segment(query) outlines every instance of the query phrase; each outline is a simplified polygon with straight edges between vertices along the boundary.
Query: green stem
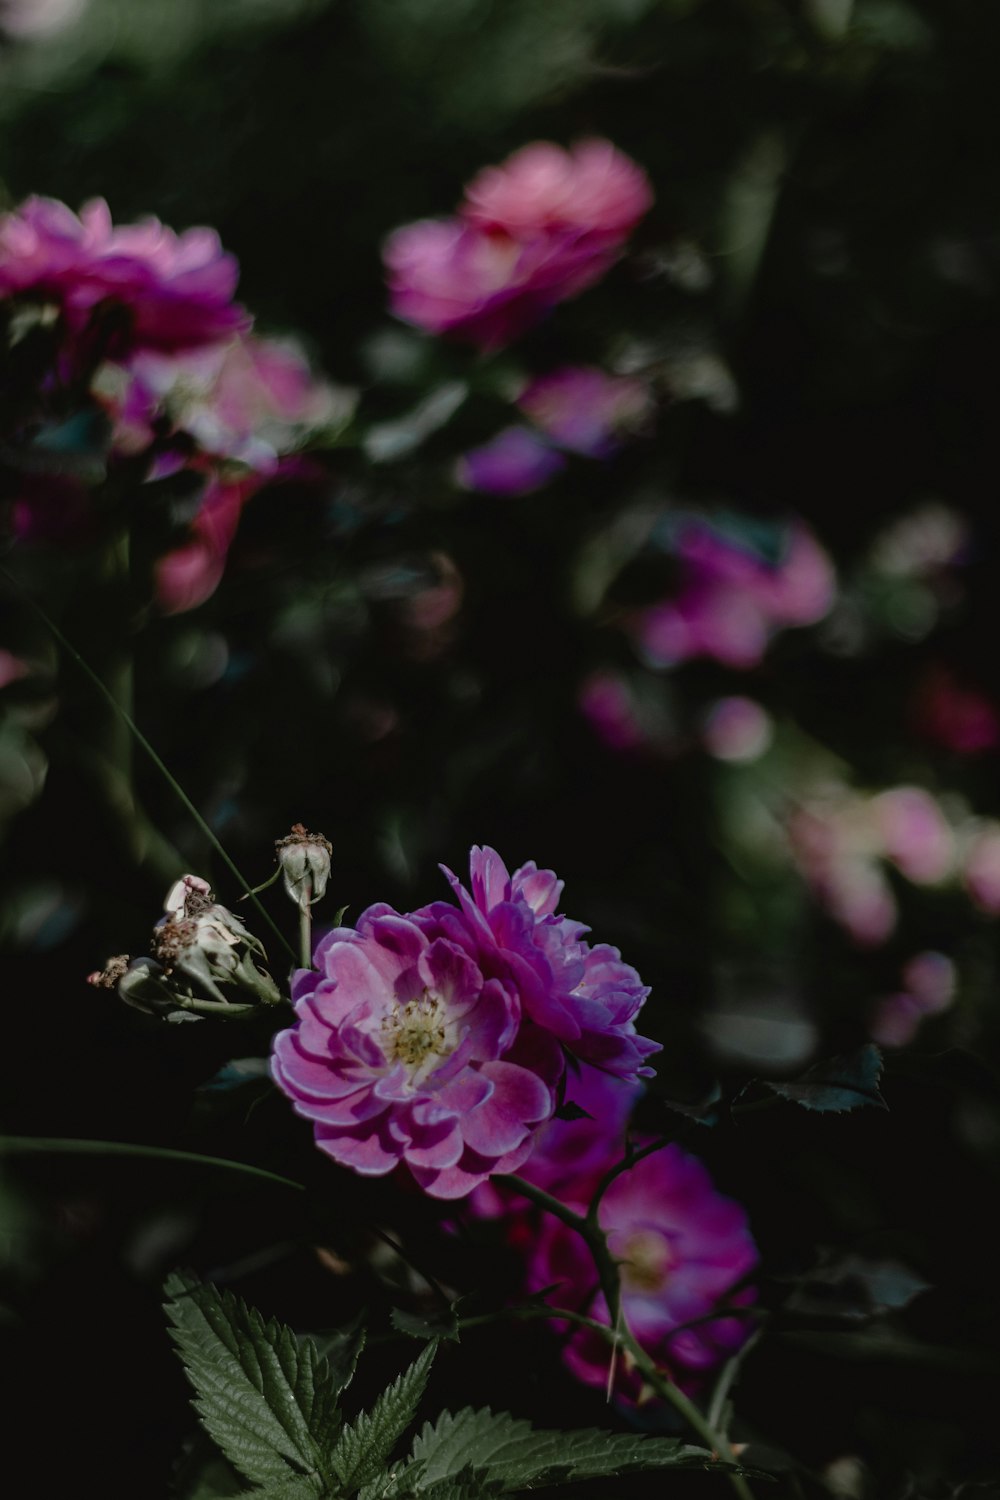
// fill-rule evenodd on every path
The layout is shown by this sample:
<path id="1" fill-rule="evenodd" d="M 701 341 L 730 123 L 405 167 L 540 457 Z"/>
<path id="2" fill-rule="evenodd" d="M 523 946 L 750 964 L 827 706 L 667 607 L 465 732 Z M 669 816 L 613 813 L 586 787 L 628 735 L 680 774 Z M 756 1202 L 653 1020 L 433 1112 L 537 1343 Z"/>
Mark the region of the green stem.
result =
<path id="1" fill-rule="evenodd" d="M 194 822 L 251 901 L 258 913 L 294 962 L 298 960 L 295 951 L 255 894 L 211 827 L 174 777 L 147 738 L 141 732 L 130 713 L 119 704 L 111 690 L 85 659 L 71 644 L 49 615 L 27 592 L 20 583 L 6 568 L 0 567 L 0 573 L 17 591 L 42 620 L 67 655 L 76 662 L 92 684 L 123 722 L 132 736 L 173 790 Z"/>
<path id="2" fill-rule="evenodd" d="M 672 1405 L 715 1455 L 730 1463 L 736 1463 L 736 1458 L 726 1435 L 715 1428 L 695 1404 L 671 1381 L 666 1377 L 635 1337 L 622 1313 L 620 1282 L 617 1264 L 610 1252 L 606 1236 L 596 1218 L 579 1214 L 544 1190 L 514 1174 L 501 1174 L 495 1179 L 554 1215 L 583 1238 L 592 1255 L 609 1314 L 609 1323 L 598 1325 L 603 1336 L 612 1347 L 626 1350 L 645 1379 L 658 1395 Z M 753 1500 L 753 1494 L 742 1475 L 729 1473 L 728 1478 L 740 1500 Z"/>
<path id="3" fill-rule="evenodd" d="M 306 1191 L 305 1184 L 244 1162 L 171 1148 L 124 1142 L 66 1138 L 0 1136 L 0 1156 L 35 1155 L 76 1155 L 113 1156 L 175 1161 L 226 1170 L 266 1181 L 302 1192 Z"/>
<path id="4" fill-rule="evenodd" d="M 299 900 L 299 942 L 301 967 L 308 969 L 312 968 L 312 919 L 311 915 L 312 883 L 307 877 L 304 883 L 304 887 Z"/>

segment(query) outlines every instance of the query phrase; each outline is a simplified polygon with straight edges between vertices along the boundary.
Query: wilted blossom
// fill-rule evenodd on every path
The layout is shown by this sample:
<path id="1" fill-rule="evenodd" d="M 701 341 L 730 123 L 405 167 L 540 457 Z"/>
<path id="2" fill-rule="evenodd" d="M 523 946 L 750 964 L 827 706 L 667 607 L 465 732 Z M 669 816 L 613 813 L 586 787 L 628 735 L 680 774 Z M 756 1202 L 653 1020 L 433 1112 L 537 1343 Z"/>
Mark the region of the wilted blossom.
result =
<path id="1" fill-rule="evenodd" d="M 678 1384 L 696 1384 L 703 1374 L 726 1359 L 745 1342 L 754 1325 L 748 1316 L 716 1310 L 751 1306 L 755 1293 L 740 1284 L 757 1265 L 758 1255 L 742 1205 L 718 1193 L 702 1163 L 673 1143 L 647 1156 L 617 1177 L 602 1197 L 597 1217 L 608 1238 L 609 1251 L 620 1264 L 623 1317 L 640 1345 Z M 528 1290 L 552 1289 L 546 1297 L 554 1306 L 580 1311 L 610 1327 L 611 1319 L 605 1298 L 596 1288 L 593 1262 L 581 1236 L 550 1214 L 544 1216 L 524 1245 Z M 606 1340 L 594 1330 L 575 1329 L 563 1347 L 563 1359 L 576 1378 L 590 1385 L 607 1386 L 612 1355 Z M 614 1391 L 627 1402 L 641 1401 L 651 1395 L 626 1357 L 616 1356 Z M 588 1183 L 584 1180 L 578 1193 L 559 1194 L 572 1208 L 586 1210 Z"/>
<path id="2" fill-rule="evenodd" d="M 618 257 L 625 239 L 652 202 L 648 182 L 641 170 L 607 141 L 588 141 L 566 151 L 548 143 L 536 143 L 517 153 L 500 167 L 487 169 L 472 182 L 457 218 L 421 221 L 402 227 L 389 236 L 384 249 L 392 309 L 400 317 L 433 333 L 451 333 L 486 348 L 498 348 L 520 335 L 554 305 L 579 293 L 602 277 Z"/>
<path id="3" fill-rule="evenodd" d="M 233 986 L 240 992 L 267 1003 L 276 1003 L 281 996 L 271 977 L 255 961 L 265 956 L 263 946 L 234 913 L 215 901 L 206 880 L 188 874 L 173 884 L 164 901 L 165 914 L 154 930 L 152 951 L 166 979 L 177 974 L 179 985 L 192 986 L 217 1004 L 228 1005 L 231 1001 L 219 985 Z"/>
<path id="4" fill-rule="evenodd" d="M 916 955 L 903 967 L 901 991 L 878 999 L 873 1010 L 870 1025 L 871 1037 L 882 1046 L 901 1047 L 911 1042 L 925 1017 L 945 1011 L 954 1001 L 957 977 L 954 963 L 944 953 L 925 951 Z"/>
<path id="5" fill-rule="evenodd" d="M 484 445 L 466 452 L 458 462 L 457 475 L 460 483 L 467 488 L 485 493 L 503 496 L 520 496 L 541 488 L 565 467 L 565 461 L 550 445 L 527 427 L 513 426 L 505 429 Z"/>
<path id="6" fill-rule="evenodd" d="M 531 382 L 518 398 L 518 407 L 553 442 L 565 449 L 591 458 L 608 458 L 618 449 L 623 439 L 639 430 L 651 414 L 653 403 L 648 384 L 637 377 L 609 375 L 597 368 L 569 366 L 558 369 Z"/>
<path id="7" fill-rule="evenodd" d="M 733 668 L 748 669 L 759 664 L 773 636 L 784 628 L 815 623 L 829 611 L 834 597 L 834 573 L 829 558 L 802 522 L 789 524 L 783 556 L 773 563 L 702 517 L 687 514 L 676 522 L 671 547 L 680 567 L 679 587 L 675 596 L 641 611 L 634 623 L 633 629 L 644 654 L 655 666 L 672 666 L 695 657 L 711 657 Z"/>
<path id="8" fill-rule="evenodd" d="M 603 943 L 592 948 L 583 938 L 589 928 L 556 912 L 564 884 L 550 870 L 540 870 L 532 860 L 510 875 L 500 856 L 490 848 L 473 847 L 470 858 L 471 890 L 467 890 L 452 872 L 443 867 L 459 902 L 467 941 L 471 939 L 473 953 L 490 969 L 499 961 L 514 975 L 524 1011 L 537 1026 L 556 1038 L 575 1057 L 625 1079 L 651 1075 L 646 1059 L 661 1047 L 636 1033 L 635 1020 L 649 992 L 634 969 L 623 962 L 617 949 Z M 438 903 L 424 910 L 452 930 L 455 910 Z"/>
<path id="9" fill-rule="evenodd" d="M 131 225 L 114 227 L 107 204 L 98 198 L 85 204 L 78 216 L 57 200 L 32 196 L 17 209 L 0 217 L 0 299 L 22 294 L 59 303 L 70 331 L 79 334 L 101 304 L 125 310 L 128 320 L 117 332 L 117 342 L 123 349 L 150 348 L 175 350 L 217 342 L 248 326 L 247 314 L 233 301 L 239 271 L 234 257 L 224 251 L 214 230 L 194 227 L 178 235 L 152 216 Z"/>
<path id="10" fill-rule="evenodd" d="M 378 905 L 361 914 L 356 930 L 336 928 L 322 939 L 315 952 L 316 971 L 298 971 L 292 987 L 298 1024 L 275 1038 L 272 1072 L 298 1113 L 313 1121 L 316 1144 L 336 1161 L 366 1175 L 384 1175 L 404 1163 L 423 1190 L 439 1198 L 462 1198 L 493 1173 L 516 1170 L 530 1151 L 534 1129 L 552 1114 L 553 1088 L 530 1064 L 513 1058 L 522 1016 L 519 996 L 510 976 L 484 974 L 461 943 L 426 933 L 419 913 L 407 916 Z"/>

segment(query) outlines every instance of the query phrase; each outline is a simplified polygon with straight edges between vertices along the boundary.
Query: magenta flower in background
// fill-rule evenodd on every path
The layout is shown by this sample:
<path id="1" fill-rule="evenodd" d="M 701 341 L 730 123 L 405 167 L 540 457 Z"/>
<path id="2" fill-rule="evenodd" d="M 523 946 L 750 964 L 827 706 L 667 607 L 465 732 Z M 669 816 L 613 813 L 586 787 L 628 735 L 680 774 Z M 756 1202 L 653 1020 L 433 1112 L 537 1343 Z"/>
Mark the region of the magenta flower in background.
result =
<path id="1" fill-rule="evenodd" d="M 770 716 L 759 703 L 747 697 L 735 695 L 716 700 L 706 714 L 703 734 L 706 748 L 713 757 L 727 762 L 750 763 L 765 753 L 773 742 L 774 726 Z"/>
<path id="2" fill-rule="evenodd" d="M 498 963 L 512 978 L 525 1014 L 543 1031 L 558 1039 L 570 1054 L 620 1078 L 632 1079 L 653 1073 L 646 1061 L 661 1045 L 636 1033 L 634 1021 L 649 992 L 634 969 L 623 962 L 617 949 L 605 944 L 592 947 L 583 939 L 588 928 L 557 913 L 556 909 L 563 886 L 552 871 L 541 870 L 531 861 L 511 874 L 493 849 L 474 847 L 470 855 L 471 892 L 445 867 L 463 915 L 462 938 L 481 967 L 490 973 Z M 424 910 L 448 931 L 455 931 L 455 909 L 438 902 Z"/>
<path id="3" fill-rule="evenodd" d="M 122 338 L 128 348 L 183 349 L 215 342 L 250 326 L 245 310 L 232 303 L 239 272 L 235 258 L 224 251 L 214 230 L 195 227 L 179 235 L 151 217 L 132 225 L 114 227 L 107 204 L 98 198 L 85 204 L 78 216 L 57 200 L 33 196 L 11 213 L 0 216 L 0 298 L 26 294 L 59 302 L 71 332 L 80 333 L 99 304 L 107 302 L 128 309 L 129 325 Z"/>
<path id="4" fill-rule="evenodd" d="M 486 349 L 498 349 L 523 333 L 557 303 L 575 296 L 602 278 L 619 255 L 626 237 L 653 200 L 642 170 L 605 141 L 589 141 L 568 152 L 544 142 L 526 148 L 500 167 L 487 169 L 474 180 L 457 217 L 406 224 L 390 235 L 383 250 L 392 310 L 399 317 L 434 334 L 454 334 Z"/>
<path id="5" fill-rule="evenodd" d="M 520 496 L 541 488 L 565 468 L 565 460 L 546 442 L 526 426 L 512 426 L 502 431 L 487 443 L 466 452 L 458 461 L 457 472 L 458 482 L 468 489 L 500 496 Z"/>
<path id="6" fill-rule="evenodd" d="M 648 384 L 638 378 L 608 375 L 594 367 L 564 367 L 532 381 L 518 399 L 518 406 L 543 433 L 559 446 L 587 457 L 608 458 L 616 451 L 624 438 L 640 429 L 651 413 L 653 404 Z"/>
<path id="7" fill-rule="evenodd" d="M 833 602 L 835 580 L 831 562 L 802 522 L 790 525 L 785 555 L 774 565 L 726 535 L 702 517 L 686 516 L 679 522 L 672 550 L 680 563 L 681 579 L 678 594 L 639 613 L 634 628 L 639 643 L 652 664 L 665 668 L 696 657 L 711 657 L 733 668 L 748 669 L 759 664 L 773 636 L 783 628 L 811 624 L 825 616 Z"/>
<path id="8" fill-rule="evenodd" d="M 962 881 L 974 903 L 984 912 L 993 916 L 1000 915 L 1000 824 L 993 820 L 982 820 L 975 828 L 962 860 Z"/>
<path id="9" fill-rule="evenodd" d="M 949 824 L 935 799 L 921 787 L 901 786 L 888 789 L 872 798 L 871 811 L 881 840 L 884 857 L 893 863 L 907 879 L 917 884 L 938 884 L 952 872 L 955 858 L 955 840 Z"/>
<path id="10" fill-rule="evenodd" d="M 673 1143 L 639 1161 L 615 1180 L 602 1199 L 597 1216 L 621 1270 L 623 1315 L 640 1345 L 680 1384 L 692 1383 L 739 1348 L 752 1330 L 752 1320 L 740 1315 L 711 1316 L 723 1304 L 746 1308 L 755 1300 L 753 1291 L 739 1285 L 757 1265 L 758 1255 L 742 1205 L 717 1193 L 703 1164 Z M 555 1306 L 580 1311 L 610 1327 L 610 1314 L 603 1296 L 596 1290 L 593 1264 L 581 1236 L 551 1215 L 544 1215 L 531 1237 L 524 1236 L 527 1286 L 531 1292 L 554 1287 L 547 1299 Z M 593 1331 L 575 1330 L 563 1347 L 563 1360 L 583 1383 L 603 1387 L 607 1384 L 611 1354 L 606 1340 Z M 640 1379 L 620 1358 L 615 1364 L 615 1391 L 631 1404 L 645 1397 Z M 578 1196 L 566 1194 L 563 1200 L 581 1211 L 587 1207 L 585 1191 Z"/>
<path id="11" fill-rule="evenodd" d="M 955 964 L 945 955 L 935 951 L 925 951 L 915 955 L 904 967 L 902 975 L 903 988 L 897 993 L 882 997 L 874 1005 L 870 1025 L 871 1037 L 882 1046 L 901 1047 L 912 1041 L 925 1018 L 948 1009 L 954 1001 L 957 984 Z"/>
<path id="12" fill-rule="evenodd" d="M 466 219 L 485 229 L 502 229 L 518 239 L 544 231 L 602 238 L 617 245 L 624 241 L 653 204 L 653 194 L 646 173 L 607 140 L 589 138 L 566 150 L 550 142 L 534 142 L 514 153 L 502 165 L 483 168 L 466 189 L 461 211 Z"/>
<path id="13" fill-rule="evenodd" d="M 947 667 L 937 666 L 928 672 L 919 690 L 914 712 L 916 727 L 929 740 L 960 755 L 972 755 L 996 748 L 1000 743 L 1000 713 L 992 701 L 980 690 L 962 684 Z"/>
<path id="14" fill-rule="evenodd" d="M 442 936 L 428 936 L 418 914 L 403 917 L 384 905 L 363 912 L 356 931 L 340 927 L 321 940 L 314 955 L 318 971 L 298 971 L 293 984 L 297 1024 L 274 1039 L 273 1074 L 298 1113 L 313 1121 L 317 1145 L 336 1161 L 365 1175 L 384 1175 L 403 1163 L 426 1193 L 439 1198 L 462 1198 L 493 1173 L 516 1170 L 529 1154 L 535 1129 L 551 1115 L 555 1100 L 550 1084 L 524 1062 L 511 1060 L 521 1025 L 520 997 L 508 979 L 485 976 L 463 946 Z"/>
<path id="15" fill-rule="evenodd" d="M 253 474 L 236 479 L 213 476 L 208 482 L 199 510 L 191 524 L 189 539 L 159 559 L 155 568 L 155 588 L 157 603 L 164 614 L 184 613 L 205 602 L 217 589 L 224 575 L 228 552 L 234 538 L 244 506 L 263 484 L 262 477 Z"/>

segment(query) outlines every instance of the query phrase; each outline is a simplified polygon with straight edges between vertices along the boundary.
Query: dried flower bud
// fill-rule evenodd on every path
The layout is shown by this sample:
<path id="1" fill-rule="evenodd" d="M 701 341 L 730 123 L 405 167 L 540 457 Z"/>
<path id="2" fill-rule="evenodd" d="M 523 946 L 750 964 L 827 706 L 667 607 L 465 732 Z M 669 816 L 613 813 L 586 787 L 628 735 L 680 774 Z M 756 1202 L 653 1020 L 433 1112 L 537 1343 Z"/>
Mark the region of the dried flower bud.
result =
<path id="1" fill-rule="evenodd" d="M 289 835 L 277 841 L 275 846 L 287 894 L 303 911 L 307 911 L 312 904 L 322 898 L 325 893 L 331 865 L 332 845 L 322 834 L 310 834 L 302 823 L 294 824 Z"/>
<path id="2" fill-rule="evenodd" d="M 115 955 L 107 960 L 103 970 L 90 973 L 87 977 L 87 983 L 97 988 L 116 989 L 129 967 L 129 955 Z"/>
<path id="3" fill-rule="evenodd" d="M 193 983 L 216 1004 L 229 1005 L 230 1001 L 218 986 L 231 985 L 251 993 L 257 1000 L 271 1004 L 280 1000 L 280 992 L 271 977 L 254 962 L 254 955 L 266 956 L 262 945 L 234 913 L 214 901 L 211 889 L 201 877 L 185 876 L 169 890 L 165 903 L 166 916 L 154 928 L 152 952 L 162 966 L 164 977 L 177 985 L 176 974 L 189 983 Z"/>

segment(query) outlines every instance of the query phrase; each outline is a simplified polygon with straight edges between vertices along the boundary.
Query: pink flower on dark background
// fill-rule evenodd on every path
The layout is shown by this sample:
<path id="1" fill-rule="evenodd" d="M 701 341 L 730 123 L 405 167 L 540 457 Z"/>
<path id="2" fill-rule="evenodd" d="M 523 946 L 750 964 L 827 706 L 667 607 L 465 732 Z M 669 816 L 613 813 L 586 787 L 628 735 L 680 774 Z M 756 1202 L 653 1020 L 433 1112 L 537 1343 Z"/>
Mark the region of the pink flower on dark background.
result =
<path id="1" fill-rule="evenodd" d="M 500 496 L 521 496 L 541 488 L 565 468 L 565 460 L 543 439 L 524 426 L 513 426 L 503 430 L 488 442 L 465 453 L 459 461 L 457 471 L 459 482 L 469 489 Z"/>
<path id="2" fill-rule="evenodd" d="M 238 275 L 236 259 L 223 250 L 215 230 L 194 227 L 179 235 L 152 217 L 131 225 L 114 227 L 107 204 L 98 198 L 85 204 L 78 216 L 57 200 L 32 196 L 13 212 L 0 216 L 0 298 L 23 294 L 58 302 L 71 332 L 80 333 L 100 304 L 113 304 L 127 311 L 128 321 L 118 340 L 128 348 L 188 349 L 223 339 L 250 325 L 246 313 L 233 302 Z"/>
<path id="3" fill-rule="evenodd" d="M 398 228 L 387 240 L 384 250 L 392 310 L 400 317 L 434 334 L 451 333 L 489 350 L 500 347 L 522 334 L 554 305 L 576 295 L 602 278 L 618 257 L 625 240 L 653 199 L 645 173 L 607 141 L 588 141 L 567 152 L 546 142 L 529 146 L 499 167 L 487 169 L 473 181 L 457 218 L 421 221 Z"/>
<path id="4" fill-rule="evenodd" d="M 653 1073 L 645 1060 L 661 1047 L 636 1033 L 635 1020 L 649 992 L 634 969 L 622 961 L 619 951 L 605 943 L 592 947 L 583 939 L 589 928 L 556 912 L 563 885 L 554 873 L 529 862 L 510 875 L 499 855 L 493 849 L 473 847 L 470 859 L 470 891 L 446 868 L 464 918 L 463 933 L 478 961 L 487 969 L 499 962 L 514 978 L 525 1014 L 575 1057 L 625 1079 Z M 445 930 L 454 930 L 455 910 L 437 902 L 424 910 L 442 923 Z"/>
<path id="5" fill-rule="evenodd" d="M 745 1309 L 755 1300 L 753 1291 L 739 1285 L 757 1265 L 757 1252 L 742 1205 L 718 1193 L 702 1163 L 673 1143 L 637 1162 L 612 1182 L 597 1211 L 611 1253 L 620 1264 L 623 1317 L 643 1349 L 680 1384 L 691 1384 L 738 1349 L 752 1331 L 752 1320 L 739 1314 L 712 1316 L 722 1304 Z M 552 1287 L 547 1299 L 555 1306 L 580 1311 L 610 1327 L 610 1311 L 595 1283 L 595 1273 L 588 1249 L 579 1234 L 549 1214 L 524 1237 L 527 1285 L 532 1292 Z M 563 1347 L 563 1359 L 575 1376 L 588 1385 L 606 1386 L 612 1354 L 605 1338 L 584 1328 L 573 1332 Z M 620 1357 L 615 1364 L 615 1390 L 622 1399 L 634 1403 L 645 1395 L 639 1378 Z M 562 1191 L 563 1201 L 580 1210 L 587 1208 L 586 1180 L 579 1191 Z"/>
<path id="6" fill-rule="evenodd" d="M 545 435 L 560 447 L 590 458 L 609 458 L 619 448 L 623 439 L 639 430 L 652 412 L 653 404 L 648 385 L 638 378 L 610 375 L 593 367 L 563 367 L 532 381 L 518 398 L 518 406 Z"/>
<path id="7" fill-rule="evenodd" d="M 680 585 L 675 596 L 640 612 L 633 628 L 644 653 L 657 666 L 672 666 L 696 657 L 711 657 L 733 668 L 746 669 L 758 666 L 773 636 L 784 628 L 815 623 L 827 613 L 833 602 L 835 581 L 831 561 L 802 522 L 794 522 L 789 528 L 783 557 L 773 564 L 700 517 L 690 516 L 679 521 L 671 549 L 680 564 Z"/>
<path id="8" fill-rule="evenodd" d="M 433 1197 L 462 1198 L 493 1173 L 515 1170 L 530 1152 L 534 1129 L 552 1114 L 553 1091 L 538 1073 L 509 1057 L 518 1038 L 521 1016 L 519 998 L 511 983 L 484 974 L 461 946 L 442 937 L 428 937 L 415 920 L 383 906 L 368 908 L 355 930 L 337 928 L 319 943 L 314 957 L 319 971 L 298 971 L 293 988 L 298 1024 L 274 1039 L 274 1078 L 292 1100 L 296 1111 L 313 1121 L 317 1145 L 339 1163 L 366 1175 L 385 1175 L 404 1163 L 420 1186 Z"/>

